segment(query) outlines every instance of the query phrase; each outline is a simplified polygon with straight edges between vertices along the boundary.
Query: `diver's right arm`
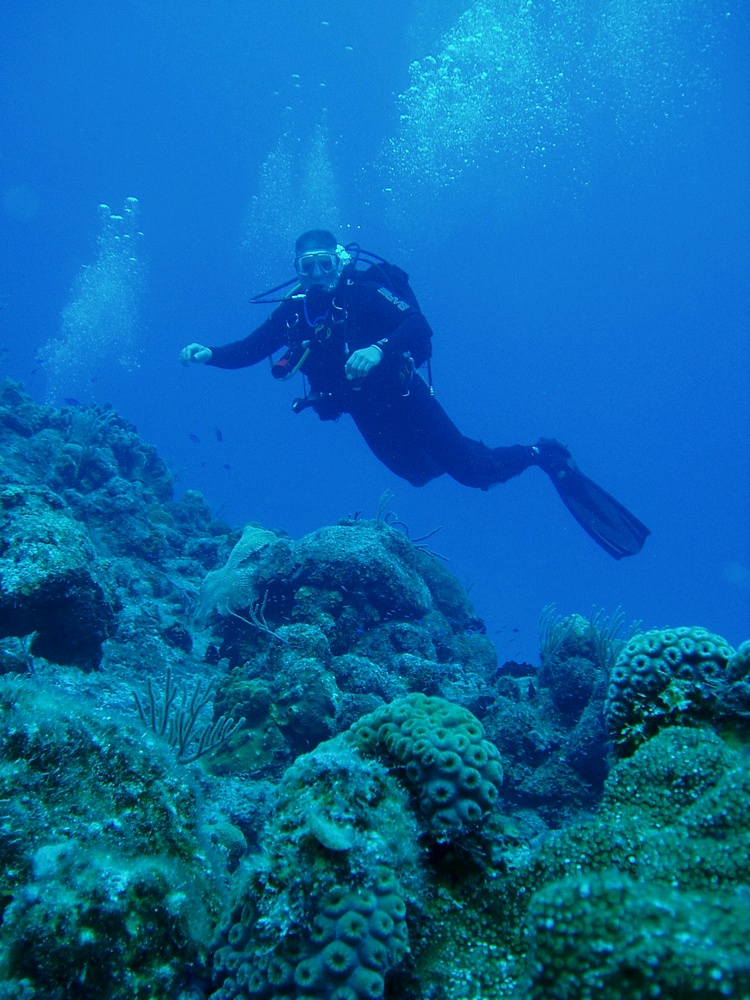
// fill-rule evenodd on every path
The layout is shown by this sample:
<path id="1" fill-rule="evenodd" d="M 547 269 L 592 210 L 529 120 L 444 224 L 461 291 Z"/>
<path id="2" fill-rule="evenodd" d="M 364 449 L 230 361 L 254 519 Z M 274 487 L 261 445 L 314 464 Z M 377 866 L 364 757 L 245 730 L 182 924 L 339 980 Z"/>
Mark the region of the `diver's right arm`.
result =
<path id="1" fill-rule="evenodd" d="M 211 361 L 213 354 L 211 349 L 197 343 L 191 343 L 181 350 L 179 357 L 181 362 L 184 366 L 188 366 L 191 362 L 196 363 L 205 364 Z"/>
<path id="2" fill-rule="evenodd" d="M 179 355 L 181 363 L 186 366 L 192 363 L 204 364 L 229 369 L 234 369 L 254 365 L 287 344 L 288 330 L 285 322 L 280 322 L 277 311 L 244 339 L 226 345 L 208 347 L 198 343 L 192 343 L 183 348 Z"/>

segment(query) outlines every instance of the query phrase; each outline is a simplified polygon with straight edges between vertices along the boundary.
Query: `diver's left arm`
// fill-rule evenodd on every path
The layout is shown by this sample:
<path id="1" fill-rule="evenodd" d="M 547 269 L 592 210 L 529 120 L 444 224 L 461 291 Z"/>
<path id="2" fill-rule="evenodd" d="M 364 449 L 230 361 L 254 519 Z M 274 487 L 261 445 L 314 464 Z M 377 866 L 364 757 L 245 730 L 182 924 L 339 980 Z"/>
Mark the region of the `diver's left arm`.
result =
<path id="1" fill-rule="evenodd" d="M 400 365 L 406 355 L 410 355 L 416 367 L 420 367 L 431 355 L 431 329 L 427 321 L 421 313 L 394 296 L 385 294 L 373 284 L 358 289 L 364 300 L 358 303 L 358 336 L 360 343 L 371 339 L 371 343 L 353 352 L 348 359 L 346 369 L 348 378 L 362 377 L 382 362 Z"/>
<path id="2" fill-rule="evenodd" d="M 406 354 L 410 354 L 417 369 L 426 362 L 431 355 L 431 341 L 432 331 L 427 321 L 423 315 L 415 310 L 410 310 L 409 314 L 391 331 L 375 342 L 375 346 L 379 347 L 382 351 L 384 360 L 393 360 L 399 363 Z"/>

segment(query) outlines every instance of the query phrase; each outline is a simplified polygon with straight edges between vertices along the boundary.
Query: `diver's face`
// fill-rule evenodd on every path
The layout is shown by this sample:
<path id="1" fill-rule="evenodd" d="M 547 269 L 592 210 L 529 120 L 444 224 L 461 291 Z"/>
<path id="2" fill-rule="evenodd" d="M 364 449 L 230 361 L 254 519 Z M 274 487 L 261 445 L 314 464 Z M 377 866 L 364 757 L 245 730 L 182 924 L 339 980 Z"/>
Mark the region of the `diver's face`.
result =
<path id="1" fill-rule="evenodd" d="M 336 252 L 329 249 L 320 248 L 307 250 L 295 258 L 295 266 L 302 289 L 306 292 L 314 286 L 320 286 L 331 292 L 339 282 L 342 266 L 341 260 Z"/>

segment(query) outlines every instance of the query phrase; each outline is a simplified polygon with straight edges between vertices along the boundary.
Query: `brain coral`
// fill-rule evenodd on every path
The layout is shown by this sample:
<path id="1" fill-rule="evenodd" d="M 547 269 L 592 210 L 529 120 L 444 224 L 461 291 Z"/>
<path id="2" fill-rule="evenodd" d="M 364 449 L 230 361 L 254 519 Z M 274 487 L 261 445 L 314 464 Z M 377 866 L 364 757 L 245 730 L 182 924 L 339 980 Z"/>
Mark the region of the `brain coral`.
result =
<path id="1" fill-rule="evenodd" d="M 611 674 L 605 709 L 609 729 L 622 753 L 630 752 L 665 725 L 695 723 L 711 717 L 721 699 L 727 679 L 727 665 L 734 651 L 723 638 L 699 627 L 683 627 L 666 630 L 653 630 L 633 636 L 619 655 Z"/>
<path id="2" fill-rule="evenodd" d="M 447 841 L 466 828 L 476 827 L 496 803 L 502 781 L 502 771 L 497 748 L 485 738 L 483 726 L 469 710 L 437 697 L 431 697 L 416 693 L 406 696 L 364 717 L 350 730 L 349 738 L 354 740 L 362 752 L 377 754 L 400 766 L 409 791 L 432 834 L 440 841 Z"/>
<path id="3" fill-rule="evenodd" d="M 601 997 L 635 1000 L 652 997 L 704 1000 L 747 996 L 750 988 L 750 965 L 747 959 L 746 929 L 750 924 L 750 906 L 741 893 L 684 892 L 677 889 L 638 882 L 614 871 L 599 875 L 572 877 L 551 885 L 535 895 L 528 914 L 529 949 L 528 958 L 529 978 L 528 1000 L 591 1000 Z"/>

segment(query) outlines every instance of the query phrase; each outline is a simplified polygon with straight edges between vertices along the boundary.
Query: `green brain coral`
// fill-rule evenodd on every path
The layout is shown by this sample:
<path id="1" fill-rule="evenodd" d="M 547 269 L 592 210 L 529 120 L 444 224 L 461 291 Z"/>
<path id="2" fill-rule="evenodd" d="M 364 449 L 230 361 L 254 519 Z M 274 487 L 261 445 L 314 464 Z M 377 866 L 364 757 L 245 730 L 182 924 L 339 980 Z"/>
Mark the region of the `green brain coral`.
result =
<path id="1" fill-rule="evenodd" d="M 469 710 L 437 697 L 411 694 L 365 716 L 351 730 L 349 736 L 363 752 L 376 754 L 397 765 L 412 798 L 431 832 L 439 841 L 447 841 L 468 828 L 476 827 L 496 804 L 502 782 L 502 771 L 496 747 L 484 738 L 483 726 Z"/>
<path id="2" fill-rule="evenodd" d="M 653 630 L 633 636 L 619 655 L 611 674 L 605 709 L 609 729 L 621 753 L 630 752 L 665 725 L 694 724 L 712 719 L 721 700 L 728 682 L 727 665 L 735 652 L 723 638 L 699 627 L 682 627 L 674 629 Z"/>

